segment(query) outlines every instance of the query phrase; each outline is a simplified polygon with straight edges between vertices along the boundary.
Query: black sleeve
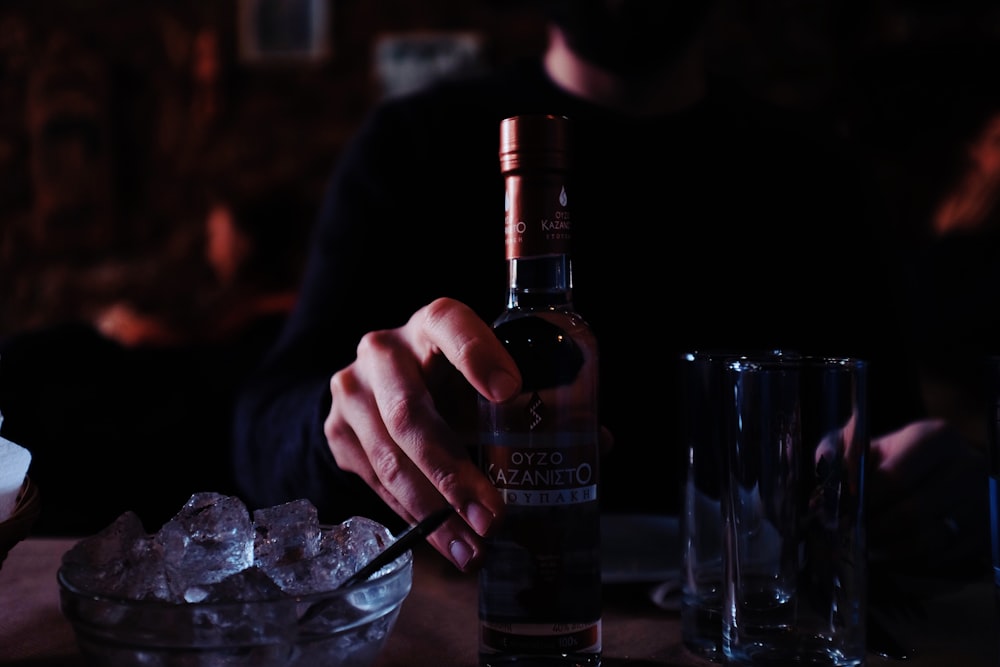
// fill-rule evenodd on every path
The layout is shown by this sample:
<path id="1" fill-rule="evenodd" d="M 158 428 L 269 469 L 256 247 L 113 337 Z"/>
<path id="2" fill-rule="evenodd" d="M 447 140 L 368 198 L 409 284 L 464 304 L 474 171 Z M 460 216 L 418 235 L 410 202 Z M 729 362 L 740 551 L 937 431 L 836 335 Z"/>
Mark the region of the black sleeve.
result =
<path id="1" fill-rule="evenodd" d="M 242 390 L 236 406 L 233 461 L 235 479 L 245 501 L 251 506 L 267 506 L 302 497 L 313 501 L 325 521 L 363 513 L 392 527 L 392 521 L 401 521 L 361 479 L 337 468 L 322 430 L 329 409 L 331 376 L 354 361 L 359 341 L 367 332 L 400 327 L 420 308 L 441 295 L 461 300 L 485 317 L 496 315 L 501 299 L 492 287 L 504 284 L 502 186 L 496 155 L 499 120 L 513 108 L 537 107 L 529 80 L 542 80 L 537 64 L 532 79 L 502 73 L 495 79 L 448 82 L 381 103 L 371 111 L 339 157 L 315 222 L 298 300 L 274 348 Z"/>
<path id="2" fill-rule="evenodd" d="M 394 134 L 401 134 L 384 115 L 375 114 L 363 125 L 342 156 L 328 186 L 310 242 L 309 254 L 297 304 L 276 344 L 241 391 L 235 408 L 233 470 L 242 497 L 252 507 L 265 507 L 304 497 L 316 504 L 323 521 L 336 522 L 360 513 L 392 525 L 398 519 L 360 478 L 338 468 L 326 442 L 322 427 L 330 406 L 329 382 L 331 375 L 354 360 L 359 339 L 368 330 L 403 325 L 399 308 L 378 309 L 382 267 L 375 261 L 380 221 L 393 218 L 393 199 L 382 194 L 399 191 L 406 174 L 395 166 L 399 159 L 391 148 Z"/>

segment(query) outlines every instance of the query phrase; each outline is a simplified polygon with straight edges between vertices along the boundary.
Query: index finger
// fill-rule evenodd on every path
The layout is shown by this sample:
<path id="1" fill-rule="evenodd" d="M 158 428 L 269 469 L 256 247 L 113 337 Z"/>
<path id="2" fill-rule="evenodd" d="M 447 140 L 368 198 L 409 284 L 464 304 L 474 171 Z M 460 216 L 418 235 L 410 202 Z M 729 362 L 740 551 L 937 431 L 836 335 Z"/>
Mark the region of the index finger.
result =
<path id="1" fill-rule="evenodd" d="M 459 371 L 480 394 L 492 401 L 501 401 L 511 398 L 521 387 L 521 376 L 515 362 L 494 334 L 492 328 L 470 308 L 457 300 L 441 297 L 418 310 L 404 327 L 405 334 L 418 357 L 423 368 L 427 369 L 435 357 L 442 355 Z"/>

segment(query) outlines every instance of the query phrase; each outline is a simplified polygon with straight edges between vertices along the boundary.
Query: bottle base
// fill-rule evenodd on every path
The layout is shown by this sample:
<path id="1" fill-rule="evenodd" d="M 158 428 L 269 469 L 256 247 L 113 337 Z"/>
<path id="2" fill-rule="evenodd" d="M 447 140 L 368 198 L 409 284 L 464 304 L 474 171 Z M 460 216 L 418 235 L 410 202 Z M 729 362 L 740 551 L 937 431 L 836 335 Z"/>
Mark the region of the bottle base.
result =
<path id="1" fill-rule="evenodd" d="M 543 655 L 513 654 L 479 654 L 479 667 L 602 667 L 602 658 L 601 654 Z"/>

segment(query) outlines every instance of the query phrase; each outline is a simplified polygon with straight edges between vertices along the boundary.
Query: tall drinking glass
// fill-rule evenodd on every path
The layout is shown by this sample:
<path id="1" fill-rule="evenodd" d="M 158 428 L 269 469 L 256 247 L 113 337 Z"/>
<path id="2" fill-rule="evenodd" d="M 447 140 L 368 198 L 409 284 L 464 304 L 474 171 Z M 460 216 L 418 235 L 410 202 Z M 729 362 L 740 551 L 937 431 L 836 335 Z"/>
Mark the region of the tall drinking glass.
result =
<path id="1" fill-rule="evenodd" d="M 723 425 L 723 411 L 727 404 L 725 382 L 728 362 L 741 359 L 762 358 L 777 358 L 791 354 L 780 350 L 746 351 L 712 349 L 686 352 L 680 356 L 681 440 L 687 466 L 680 529 L 682 544 L 682 587 L 681 606 L 682 640 L 688 651 L 712 661 L 721 662 L 722 627 L 721 622 L 723 575 L 723 546 L 722 493 L 725 455 Z"/>
<path id="2" fill-rule="evenodd" d="M 723 506 L 725 533 L 722 647 L 726 664 L 762 666 L 800 664 L 858 667 L 866 663 L 867 584 L 866 543 L 864 504 L 865 464 L 869 448 L 866 361 L 849 358 L 797 358 L 734 360 L 727 364 L 725 417 L 728 465 Z"/>

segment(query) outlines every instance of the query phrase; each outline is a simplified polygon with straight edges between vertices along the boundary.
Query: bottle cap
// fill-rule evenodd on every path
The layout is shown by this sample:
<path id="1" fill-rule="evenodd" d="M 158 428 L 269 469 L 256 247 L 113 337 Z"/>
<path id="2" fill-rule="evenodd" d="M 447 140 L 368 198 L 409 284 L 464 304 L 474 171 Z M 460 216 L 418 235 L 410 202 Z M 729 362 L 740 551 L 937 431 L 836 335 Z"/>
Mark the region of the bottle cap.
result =
<path id="1" fill-rule="evenodd" d="M 512 116 L 503 120 L 500 127 L 500 159 L 502 173 L 523 168 L 542 169 L 566 169 L 569 165 L 569 120 L 563 116 L 539 114 Z"/>

